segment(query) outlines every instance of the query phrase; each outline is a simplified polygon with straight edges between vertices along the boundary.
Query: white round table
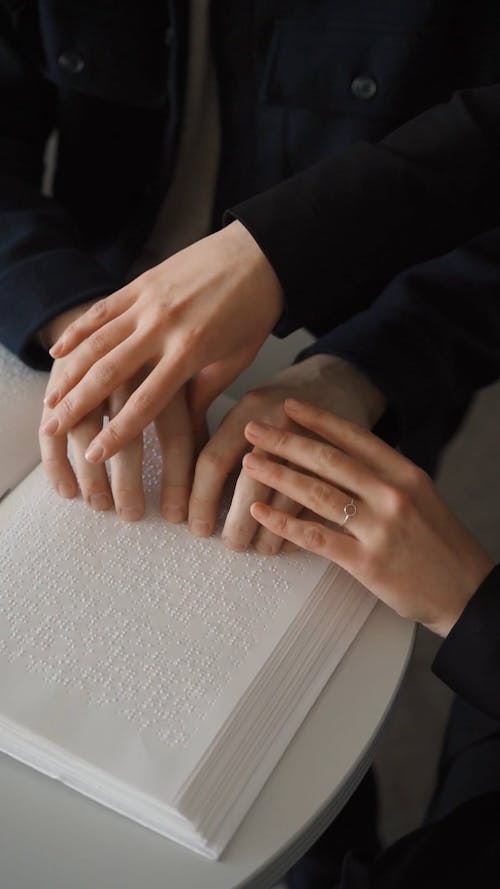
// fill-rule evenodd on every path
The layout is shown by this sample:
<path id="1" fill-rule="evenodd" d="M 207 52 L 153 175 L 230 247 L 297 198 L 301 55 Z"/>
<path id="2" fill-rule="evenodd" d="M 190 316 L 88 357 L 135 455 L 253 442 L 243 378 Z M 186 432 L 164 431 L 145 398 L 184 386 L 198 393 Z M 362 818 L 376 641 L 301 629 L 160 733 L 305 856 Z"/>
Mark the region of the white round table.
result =
<path id="1" fill-rule="evenodd" d="M 274 885 L 331 822 L 353 792 L 372 761 L 375 743 L 398 689 L 411 653 L 414 633 L 413 626 L 378 604 L 300 729 L 220 861 L 211 862 L 118 815 L 0 753 L 0 889 L 240 889 L 265 889 Z M 236 397 L 291 362 L 295 354 L 311 340 L 300 331 L 283 341 L 268 340 L 254 363 L 230 389 Z M 24 438 L 36 440 L 38 417 L 24 410 L 23 417 L 32 424 Z M 40 401 L 45 382 L 44 374 L 30 384 L 40 386 Z"/>
<path id="2" fill-rule="evenodd" d="M 320 697 L 219 862 L 208 861 L 110 811 L 6 756 L 0 756 L 0 853 L 2 889 L 238 889 L 265 889 L 274 885 L 330 823 L 343 806 L 369 767 L 377 739 L 408 664 L 413 642 L 413 627 L 379 603 Z"/>

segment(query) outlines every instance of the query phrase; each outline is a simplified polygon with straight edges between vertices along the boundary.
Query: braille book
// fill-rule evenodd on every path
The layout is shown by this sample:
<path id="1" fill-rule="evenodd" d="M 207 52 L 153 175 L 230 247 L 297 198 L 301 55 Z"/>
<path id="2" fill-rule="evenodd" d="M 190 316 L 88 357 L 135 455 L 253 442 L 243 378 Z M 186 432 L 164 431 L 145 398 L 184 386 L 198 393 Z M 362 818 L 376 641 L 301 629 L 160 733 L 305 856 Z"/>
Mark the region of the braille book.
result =
<path id="1" fill-rule="evenodd" d="M 210 858 L 219 857 L 373 607 L 374 598 L 347 574 L 324 560 L 302 552 L 271 557 L 226 551 L 217 535 L 205 541 L 192 537 L 185 526 L 168 525 L 158 514 L 160 459 L 152 433 L 146 435 L 144 473 L 147 507 L 145 520 L 130 525 L 119 521 L 113 512 L 94 513 L 79 500 L 61 500 L 51 489 L 39 464 L 21 480 L 5 425 L 0 432 L 0 449 L 8 455 L 10 479 L 3 479 L 4 489 L 11 488 L 0 504 L 0 750 L 143 825 Z M 3 351 L 0 355 L 0 396 L 3 420 L 9 413 L 13 385 L 36 419 L 40 412 L 40 378 Z M 36 428 L 31 439 L 31 462 L 37 459 Z"/>

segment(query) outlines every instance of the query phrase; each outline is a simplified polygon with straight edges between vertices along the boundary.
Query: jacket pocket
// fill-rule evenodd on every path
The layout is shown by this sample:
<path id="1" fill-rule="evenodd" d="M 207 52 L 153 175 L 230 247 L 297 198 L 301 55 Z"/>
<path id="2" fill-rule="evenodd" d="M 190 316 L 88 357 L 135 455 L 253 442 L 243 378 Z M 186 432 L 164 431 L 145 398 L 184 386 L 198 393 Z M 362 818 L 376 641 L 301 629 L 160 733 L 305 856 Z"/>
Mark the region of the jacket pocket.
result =
<path id="1" fill-rule="evenodd" d="M 455 64 L 450 57 L 450 40 L 444 29 L 408 32 L 387 27 L 375 28 L 333 24 L 321 29 L 304 28 L 301 21 L 284 21 L 277 24 L 271 43 L 264 80 L 263 100 L 271 105 L 314 110 L 326 114 L 376 117 L 396 121 L 410 117 L 447 95 L 453 81 Z"/>
<path id="2" fill-rule="evenodd" d="M 359 140 L 376 141 L 405 121 L 432 105 L 448 98 L 457 79 L 449 37 L 445 27 L 407 30 L 396 27 L 328 22 L 323 26 L 303 18 L 277 21 L 263 63 L 258 114 L 257 165 L 261 173 L 259 188 L 264 188 Z"/>
<path id="3" fill-rule="evenodd" d="M 168 2 L 157 3 L 152 0 L 84 0 L 39 0 L 39 25 L 43 56 L 43 74 L 61 90 L 72 90 L 109 101 L 145 107 L 157 107 L 165 101 L 167 92 L 168 52 L 166 41 L 168 25 Z"/>

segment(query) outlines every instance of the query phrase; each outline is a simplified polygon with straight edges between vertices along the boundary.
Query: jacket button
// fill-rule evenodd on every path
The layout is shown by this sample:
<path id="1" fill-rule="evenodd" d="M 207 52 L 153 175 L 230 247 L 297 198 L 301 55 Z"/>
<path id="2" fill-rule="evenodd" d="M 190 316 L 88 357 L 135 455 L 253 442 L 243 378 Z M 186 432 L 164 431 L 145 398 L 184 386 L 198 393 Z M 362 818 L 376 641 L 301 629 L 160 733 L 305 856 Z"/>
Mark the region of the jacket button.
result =
<path id="1" fill-rule="evenodd" d="M 80 53 L 74 50 L 68 50 L 61 53 L 58 59 L 58 63 L 61 69 L 70 74 L 78 74 L 85 68 L 85 62 Z"/>
<path id="2" fill-rule="evenodd" d="M 351 94 L 357 99 L 366 101 L 371 99 L 377 94 L 377 83 L 374 78 L 364 75 L 359 75 L 352 80 L 351 87 Z"/>

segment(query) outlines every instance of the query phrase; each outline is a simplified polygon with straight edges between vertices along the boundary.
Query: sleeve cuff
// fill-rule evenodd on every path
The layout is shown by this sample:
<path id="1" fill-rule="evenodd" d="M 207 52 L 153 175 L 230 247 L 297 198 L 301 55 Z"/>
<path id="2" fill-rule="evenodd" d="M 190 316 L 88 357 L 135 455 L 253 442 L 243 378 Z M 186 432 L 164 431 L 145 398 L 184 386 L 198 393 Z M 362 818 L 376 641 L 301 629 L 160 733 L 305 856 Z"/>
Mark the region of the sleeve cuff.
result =
<path id="1" fill-rule="evenodd" d="M 360 143 L 325 159 L 319 163 L 226 211 L 223 220 L 225 224 L 237 219 L 247 228 L 275 270 L 285 294 L 286 310 L 274 332 L 281 337 L 300 327 L 330 329 L 369 304 L 390 277 L 418 256 L 412 236 L 403 237 L 402 230 L 408 235 L 414 223 L 407 201 L 403 201 L 396 185 L 409 195 L 415 191 L 415 185 L 403 170 L 404 165 L 377 146 Z M 387 199 L 388 179 L 397 194 L 398 224 L 389 216 L 385 226 L 380 226 L 380 207 Z"/>
<path id="2" fill-rule="evenodd" d="M 383 393 L 387 401 L 392 419 L 393 439 L 407 456 L 432 473 L 440 448 L 449 435 L 447 410 L 443 410 L 443 405 L 450 406 L 448 372 L 445 358 L 440 355 L 438 344 L 419 317 L 402 309 L 397 298 L 392 299 L 388 291 L 387 296 L 381 296 L 371 308 L 357 315 L 320 338 L 300 353 L 297 360 L 302 360 L 314 354 L 329 354 L 338 356 L 357 368 Z"/>
<path id="3" fill-rule="evenodd" d="M 452 689 L 474 706 L 496 719 L 500 720 L 500 565 L 497 565 L 483 582 L 468 604 L 440 648 L 432 665 L 433 672 Z"/>
<path id="4" fill-rule="evenodd" d="M 0 339 L 8 349 L 18 355 L 23 362 L 36 369 L 47 370 L 51 368 L 52 360 L 35 334 L 53 318 L 69 309 L 111 293 L 119 287 L 120 283 L 112 279 L 93 258 L 76 249 L 67 248 L 36 256 L 12 268 L 0 278 L 0 304 L 2 308 L 2 317 L 0 321 Z"/>

